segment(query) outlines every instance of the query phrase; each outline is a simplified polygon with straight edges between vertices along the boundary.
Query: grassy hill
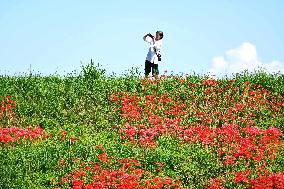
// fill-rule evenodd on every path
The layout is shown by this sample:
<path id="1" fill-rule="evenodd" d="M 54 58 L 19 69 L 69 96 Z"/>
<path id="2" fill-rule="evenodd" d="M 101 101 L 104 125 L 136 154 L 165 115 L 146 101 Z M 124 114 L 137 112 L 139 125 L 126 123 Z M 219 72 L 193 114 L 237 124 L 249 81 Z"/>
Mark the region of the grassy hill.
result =
<path id="1" fill-rule="evenodd" d="M 0 76 L 0 97 L 2 97 L 0 116 L 0 188 L 138 188 L 138 186 L 146 188 L 185 188 L 224 187 L 229 188 L 264 187 L 271 186 L 281 188 L 284 184 L 284 149 L 283 145 L 284 119 L 284 75 L 270 75 L 263 72 L 237 74 L 233 77 L 215 80 L 199 75 L 180 76 L 174 75 L 161 77 L 157 79 L 145 79 L 134 73 L 118 77 L 105 75 L 105 71 L 99 67 L 90 64 L 82 68 L 80 74 L 70 74 L 64 77 L 55 75 L 45 76 L 38 75 Z"/>

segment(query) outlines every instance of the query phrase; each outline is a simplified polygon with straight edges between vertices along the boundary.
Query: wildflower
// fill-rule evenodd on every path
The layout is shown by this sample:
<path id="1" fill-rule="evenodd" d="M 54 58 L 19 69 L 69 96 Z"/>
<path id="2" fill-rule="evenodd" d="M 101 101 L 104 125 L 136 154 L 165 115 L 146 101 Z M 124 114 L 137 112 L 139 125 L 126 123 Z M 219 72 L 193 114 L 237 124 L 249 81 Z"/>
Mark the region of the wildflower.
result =
<path id="1" fill-rule="evenodd" d="M 33 139 L 44 137 L 45 135 L 42 129 L 40 128 L 33 128 L 35 129 L 29 128 L 23 129 L 21 128 L 14 127 L 10 128 L 0 128 L 0 142 L 2 142 L 6 144 L 10 142 L 17 141 L 21 139 L 26 139 L 35 140 Z"/>
<path id="2" fill-rule="evenodd" d="M 72 189 L 82 189 L 83 187 L 83 181 L 79 180 L 72 180 L 72 187 L 73 185 Z"/>
<path id="3" fill-rule="evenodd" d="M 62 140 L 66 140 L 67 131 L 65 130 L 61 130 L 60 133 L 60 139 Z"/>
<path id="4" fill-rule="evenodd" d="M 227 156 L 226 155 L 224 164 L 231 165 L 235 165 L 236 164 L 235 160 L 236 162 L 236 158 L 232 156 Z"/>
<path id="5" fill-rule="evenodd" d="M 104 153 L 100 154 L 99 153 L 98 157 L 102 162 L 106 162 L 111 161 L 106 157 L 108 156 Z"/>
<path id="6" fill-rule="evenodd" d="M 250 174 L 250 171 L 248 170 L 243 170 L 245 171 L 238 172 L 236 173 L 234 181 L 236 182 L 234 183 L 238 183 L 242 182 L 247 183 L 249 182 L 249 179 L 247 178 Z"/>

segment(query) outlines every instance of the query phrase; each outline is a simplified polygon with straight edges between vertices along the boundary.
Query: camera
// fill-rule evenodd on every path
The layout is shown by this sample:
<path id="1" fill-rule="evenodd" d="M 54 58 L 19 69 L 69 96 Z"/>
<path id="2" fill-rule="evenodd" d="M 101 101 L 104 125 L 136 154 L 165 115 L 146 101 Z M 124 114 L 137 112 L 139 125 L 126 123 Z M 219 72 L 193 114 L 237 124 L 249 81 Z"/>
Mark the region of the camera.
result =
<path id="1" fill-rule="evenodd" d="M 161 61 L 161 54 L 157 54 L 158 60 L 159 61 Z"/>

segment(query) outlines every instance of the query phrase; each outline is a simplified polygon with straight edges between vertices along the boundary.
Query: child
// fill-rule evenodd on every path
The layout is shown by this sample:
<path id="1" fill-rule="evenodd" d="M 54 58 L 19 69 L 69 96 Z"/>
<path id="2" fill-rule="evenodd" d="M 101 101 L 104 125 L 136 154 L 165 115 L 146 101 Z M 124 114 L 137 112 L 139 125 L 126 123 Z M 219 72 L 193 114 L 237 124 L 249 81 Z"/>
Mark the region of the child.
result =
<path id="1" fill-rule="evenodd" d="M 161 60 L 161 56 L 160 51 L 162 44 L 163 32 L 161 31 L 157 31 L 156 33 L 156 37 L 149 33 L 144 36 L 143 39 L 150 44 L 150 47 L 146 58 L 145 65 L 145 77 L 149 77 L 148 76 L 152 68 L 152 76 L 158 77 L 157 76 L 159 75 L 158 64 Z"/>

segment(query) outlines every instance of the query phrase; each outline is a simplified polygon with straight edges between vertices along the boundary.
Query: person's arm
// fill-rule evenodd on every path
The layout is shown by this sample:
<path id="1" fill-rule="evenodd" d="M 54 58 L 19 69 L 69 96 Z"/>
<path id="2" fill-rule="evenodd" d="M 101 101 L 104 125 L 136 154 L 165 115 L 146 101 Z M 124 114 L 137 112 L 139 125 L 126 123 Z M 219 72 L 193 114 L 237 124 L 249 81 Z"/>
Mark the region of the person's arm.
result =
<path id="1" fill-rule="evenodd" d="M 143 38 L 144 41 L 146 41 L 146 37 L 151 37 L 152 39 L 153 40 L 154 40 L 154 36 L 151 34 L 150 33 L 146 34 Z"/>

